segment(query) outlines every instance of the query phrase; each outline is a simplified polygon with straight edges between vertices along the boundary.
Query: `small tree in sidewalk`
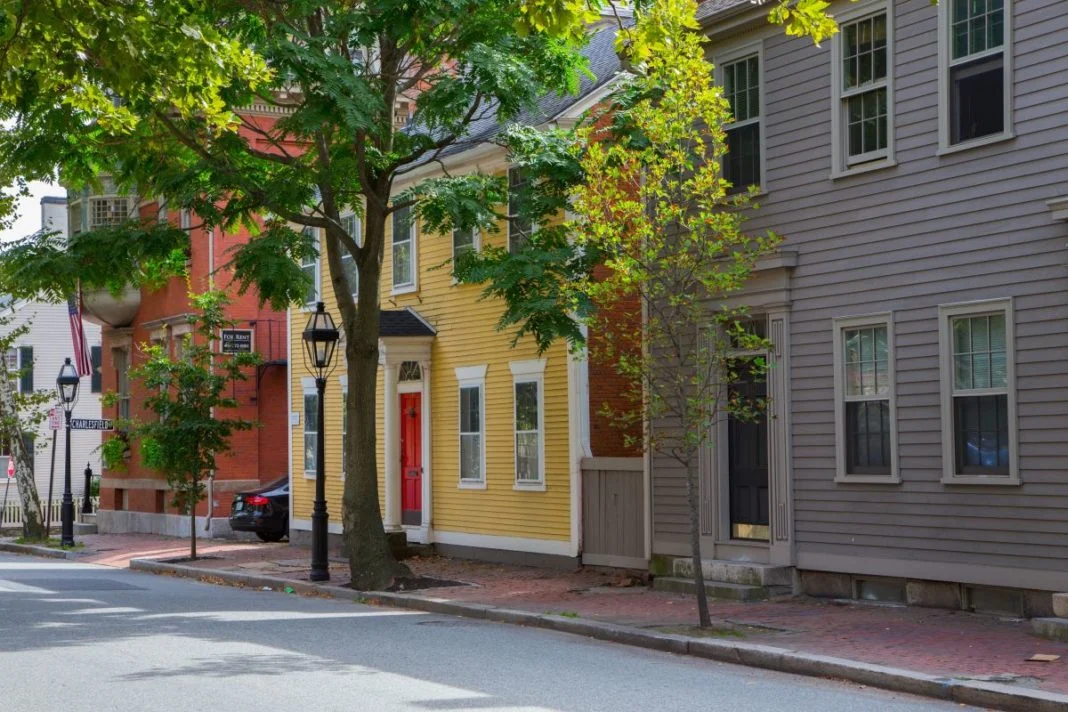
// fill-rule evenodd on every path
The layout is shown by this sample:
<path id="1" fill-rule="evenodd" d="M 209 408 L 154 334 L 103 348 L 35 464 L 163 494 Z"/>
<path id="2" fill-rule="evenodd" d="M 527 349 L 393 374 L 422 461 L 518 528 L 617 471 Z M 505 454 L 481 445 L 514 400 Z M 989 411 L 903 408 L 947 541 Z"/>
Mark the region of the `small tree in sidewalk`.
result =
<path id="1" fill-rule="evenodd" d="M 28 437 L 45 418 L 45 405 L 55 402 L 55 392 L 51 390 L 23 393 L 17 387 L 18 378 L 34 367 L 32 363 L 22 364 L 16 369 L 11 368 L 6 357 L 16 346 L 29 329 L 28 324 L 22 324 L 8 330 L 14 320 L 13 315 L 0 316 L 0 355 L 0 440 L 8 446 L 9 457 L 14 461 L 16 487 L 22 511 L 23 537 L 28 540 L 41 540 L 45 538 L 44 516 L 34 477 L 32 440 Z"/>
<path id="2" fill-rule="evenodd" d="M 233 394 L 236 383 L 247 379 L 246 369 L 259 363 L 258 354 L 223 354 L 213 349 L 221 330 L 234 325 L 224 314 L 230 300 L 222 291 L 190 295 L 191 304 L 197 315 L 189 318 L 195 329 L 184 337 L 174 356 L 162 345 L 145 346 L 146 363 L 130 372 L 149 394 L 144 404 L 157 418 L 152 420 L 133 417 L 115 424 L 127 436 L 109 439 L 104 446 L 104 460 L 108 467 L 121 467 L 128 444 L 137 442 L 144 465 L 166 475 L 172 505 L 190 518 L 190 559 L 196 559 L 196 507 L 205 497 L 205 482 L 216 467 L 216 457 L 230 450 L 230 438 L 234 432 L 248 430 L 255 426 L 254 421 L 228 415 L 227 411 L 240 405 Z"/>
<path id="3" fill-rule="evenodd" d="M 764 337 L 745 327 L 746 309 L 736 303 L 758 259 L 776 248 L 780 240 L 774 235 L 750 236 L 741 231 L 748 194 L 730 194 L 720 166 L 727 149 L 723 126 L 730 121 L 730 105 L 712 81 L 712 68 L 705 59 L 699 36 L 679 8 L 689 0 L 666 0 L 651 7 L 648 18 L 635 27 L 641 41 L 658 49 L 649 53 L 645 69 L 618 92 L 609 121 L 596 122 L 582 131 L 584 181 L 575 189 L 576 243 L 601 254 L 608 272 L 575 285 L 596 306 L 588 320 L 602 337 L 599 358 L 610 362 L 629 383 L 630 408 L 605 410 L 622 428 L 643 430 L 645 443 L 655 453 L 675 462 L 684 474 L 692 559 L 701 627 L 711 625 L 702 572 L 699 482 L 699 461 L 703 451 L 713 445 L 714 426 L 724 418 L 752 419 L 760 414 L 766 403 L 731 386 L 742 378 L 763 378 L 764 359 L 736 360 L 734 351 L 766 349 Z M 620 319 L 626 308 L 642 310 Z"/>

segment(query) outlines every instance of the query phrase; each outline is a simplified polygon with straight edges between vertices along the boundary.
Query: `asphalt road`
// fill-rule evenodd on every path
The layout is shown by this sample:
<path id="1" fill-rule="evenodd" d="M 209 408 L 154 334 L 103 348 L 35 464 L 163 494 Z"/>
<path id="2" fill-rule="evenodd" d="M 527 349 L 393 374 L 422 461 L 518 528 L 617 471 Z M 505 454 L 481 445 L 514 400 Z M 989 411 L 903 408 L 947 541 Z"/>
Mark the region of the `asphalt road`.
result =
<path id="1" fill-rule="evenodd" d="M 893 694 L 841 683 L 792 676 L 592 641 L 560 633 L 278 593 L 225 587 L 102 567 L 0 554 L 0 712 L 192 710 L 198 712 L 294 711 L 317 712 L 464 710 L 522 712 L 546 712 L 687 710 L 865 712 L 903 712 L 965 709 L 958 705 Z"/>

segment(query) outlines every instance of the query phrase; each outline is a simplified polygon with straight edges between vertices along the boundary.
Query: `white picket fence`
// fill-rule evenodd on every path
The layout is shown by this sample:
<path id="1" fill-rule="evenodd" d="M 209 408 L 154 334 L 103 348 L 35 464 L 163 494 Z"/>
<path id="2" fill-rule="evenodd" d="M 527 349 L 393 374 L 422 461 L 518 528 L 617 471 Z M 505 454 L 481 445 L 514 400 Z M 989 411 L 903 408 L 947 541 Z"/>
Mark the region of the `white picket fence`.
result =
<path id="1" fill-rule="evenodd" d="M 0 499 L 0 529 L 21 529 L 23 523 L 21 504 L 16 494 L 9 499 L 5 505 Z M 53 526 L 60 524 L 62 498 L 52 499 L 50 506 L 50 520 Z M 75 521 L 82 521 L 81 509 L 83 500 L 81 496 L 74 496 Z M 99 497 L 92 497 L 92 508 L 95 513 L 99 506 Z M 49 512 L 44 512 L 47 520 Z"/>

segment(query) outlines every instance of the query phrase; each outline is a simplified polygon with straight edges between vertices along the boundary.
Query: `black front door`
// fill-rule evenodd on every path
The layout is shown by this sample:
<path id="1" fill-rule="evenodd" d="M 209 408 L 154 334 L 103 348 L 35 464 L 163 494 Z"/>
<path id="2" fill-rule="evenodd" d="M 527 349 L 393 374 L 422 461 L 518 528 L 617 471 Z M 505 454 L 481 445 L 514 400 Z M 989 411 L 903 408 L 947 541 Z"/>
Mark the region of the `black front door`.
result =
<path id="1" fill-rule="evenodd" d="M 768 434 L 765 410 L 761 409 L 760 413 L 751 419 L 731 416 L 728 420 L 728 473 L 729 479 L 731 539 L 769 540 Z M 751 404 L 765 401 L 767 392 L 764 374 L 756 374 L 744 363 L 738 363 L 738 379 L 731 387 L 731 395 Z"/>

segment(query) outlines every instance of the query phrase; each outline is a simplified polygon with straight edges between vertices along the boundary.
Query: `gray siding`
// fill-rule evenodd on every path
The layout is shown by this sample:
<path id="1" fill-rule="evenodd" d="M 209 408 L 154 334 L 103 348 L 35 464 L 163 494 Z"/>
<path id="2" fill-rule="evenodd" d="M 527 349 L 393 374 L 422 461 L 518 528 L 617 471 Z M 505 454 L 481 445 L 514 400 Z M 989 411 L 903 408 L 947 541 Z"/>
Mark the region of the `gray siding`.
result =
<path id="1" fill-rule="evenodd" d="M 868 559 L 869 574 L 879 560 L 915 561 L 1062 572 L 1068 562 L 1068 268 L 1068 222 L 1054 222 L 1044 201 L 1068 194 L 1068 3 L 1061 0 L 1017 0 L 1014 4 L 1014 140 L 938 157 L 937 9 L 927 0 L 895 0 L 895 167 L 831 181 L 830 42 L 821 48 L 777 34 L 764 40 L 765 122 L 768 192 L 749 229 L 775 229 L 799 255 L 791 283 L 790 379 L 796 552 L 800 563 L 838 556 Z M 1015 301 L 1020 487 L 943 485 L 938 340 L 938 304 L 1014 296 Z M 836 484 L 831 318 L 885 311 L 895 314 L 898 440 L 901 485 Z M 656 534 L 674 534 L 676 501 L 653 502 Z M 678 489 L 657 473 L 653 495 Z"/>

